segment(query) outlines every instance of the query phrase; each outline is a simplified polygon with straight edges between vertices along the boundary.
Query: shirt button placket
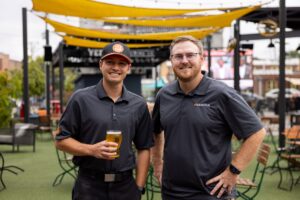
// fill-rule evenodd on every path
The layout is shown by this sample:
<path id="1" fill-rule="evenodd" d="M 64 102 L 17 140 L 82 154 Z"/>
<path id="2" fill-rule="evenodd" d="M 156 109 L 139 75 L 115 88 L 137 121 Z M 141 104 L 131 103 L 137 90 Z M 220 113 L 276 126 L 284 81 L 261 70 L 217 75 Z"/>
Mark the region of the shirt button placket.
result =
<path id="1" fill-rule="evenodd" d="M 112 117 L 113 121 L 116 121 L 117 119 L 117 117 L 115 105 L 113 105 L 112 113 Z"/>

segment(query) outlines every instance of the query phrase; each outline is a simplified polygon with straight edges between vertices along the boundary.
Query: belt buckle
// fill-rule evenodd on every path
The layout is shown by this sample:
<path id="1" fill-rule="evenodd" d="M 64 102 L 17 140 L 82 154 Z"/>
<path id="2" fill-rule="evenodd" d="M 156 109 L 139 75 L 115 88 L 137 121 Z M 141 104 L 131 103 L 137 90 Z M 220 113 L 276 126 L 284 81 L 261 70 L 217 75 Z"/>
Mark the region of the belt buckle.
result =
<path id="1" fill-rule="evenodd" d="M 104 174 L 104 182 L 114 182 L 115 180 L 115 174 Z"/>

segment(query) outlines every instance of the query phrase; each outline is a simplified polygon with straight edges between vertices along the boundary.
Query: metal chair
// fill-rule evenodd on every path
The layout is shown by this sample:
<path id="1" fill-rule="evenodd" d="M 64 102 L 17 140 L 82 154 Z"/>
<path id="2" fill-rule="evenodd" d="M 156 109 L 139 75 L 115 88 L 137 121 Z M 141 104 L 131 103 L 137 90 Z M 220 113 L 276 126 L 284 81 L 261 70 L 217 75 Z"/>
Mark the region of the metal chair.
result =
<path id="1" fill-rule="evenodd" d="M 0 191 L 4 190 L 5 188 L 6 190 L 6 186 L 3 180 L 3 173 L 5 170 L 10 172 L 16 175 L 18 174 L 17 172 L 12 169 L 14 169 L 18 170 L 22 172 L 24 172 L 24 170 L 22 168 L 12 165 L 5 166 L 5 160 L 1 152 L 0 153 L 0 182 L 1 186 Z"/>
<path id="2" fill-rule="evenodd" d="M 259 152 L 257 156 L 257 163 L 252 179 L 245 178 L 241 178 L 239 177 L 236 184 L 237 188 L 238 197 L 241 197 L 242 199 L 249 200 L 253 200 L 258 194 L 261 188 L 261 187 L 265 173 L 266 166 L 268 161 L 268 159 L 270 152 L 270 146 L 264 143 L 263 143 L 260 148 Z"/>
<path id="3" fill-rule="evenodd" d="M 280 154 L 277 163 L 279 171 L 280 179 L 278 184 L 278 188 L 281 189 L 285 190 L 290 191 L 293 189 L 294 184 L 297 184 L 299 181 L 299 177 L 295 182 L 293 172 L 296 169 L 300 169 L 300 127 L 299 125 L 295 125 L 288 129 L 284 132 L 286 139 L 286 151 Z M 289 187 L 285 187 L 283 183 L 283 171 L 287 171 L 287 174 L 290 178 L 286 177 L 290 183 L 289 182 Z M 282 161 L 286 161 L 285 166 L 281 166 L 282 162 Z"/>
<path id="4" fill-rule="evenodd" d="M 0 153 L 0 182 L 1 186 L 0 191 L 4 190 L 6 187 L 5 183 L 4 183 L 2 175 L 3 175 L 4 162 L 4 158 L 1 152 Z"/>
<path id="5" fill-rule="evenodd" d="M 150 167 L 148 173 L 146 184 L 146 194 L 147 200 L 153 200 L 154 198 L 154 194 L 157 193 L 161 193 L 161 189 L 159 184 L 157 180 L 154 176 L 153 173 L 154 175 L 154 170 L 152 166 L 150 164 Z"/>
<path id="6" fill-rule="evenodd" d="M 271 128 L 269 127 L 265 127 L 267 134 L 267 138 L 268 136 L 271 140 L 271 143 L 274 149 L 276 154 L 276 158 L 271 165 L 268 165 L 265 170 L 267 170 L 264 172 L 271 175 L 274 174 L 274 173 L 279 171 L 278 162 L 280 159 L 280 155 L 286 151 L 286 148 L 284 147 L 278 147 L 275 141 L 275 139 Z"/>
<path id="7" fill-rule="evenodd" d="M 76 179 L 76 178 L 78 174 L 78 167 L 73 164 L 72 159 L 73 156 L 57 149 L 58 148 L 55 148 L 58 161 L 59 165 L 62 170 L 55 178 L 52 184 L 52 186 L 56 186 L 60 184 L 65 176 L 65 175 L 69 175 L 73 178 Z M 55 140 L 56 133 L 57 135 L 59 131 L 60 130 L 54 130 L 56 131 L 52 132 L 53 139 Z"/>
<path id="8" fill-rule="evenodd" d="M 69 175 L 75 179 L 76 179 L 78 173 L 77 170 L 77 166 L 75 166 L 72 162 L 72 156 L 69 155 L 64 152 L 57 149 L 56 148 L 56 152 L 59 165 L 62 170 L 62 172 L 57 175 L 54 180 L 52 186 L 56 186 L 60 184 L 61 184 L 62 181 L 65 175 Z"/>
<path id="9" fill-rule="evenodd" d="M 48 133 L 51 139 L 52 126 L 51 128 L 51 121 L 50 116 L 44 115 L 46 116 L 39 116 L 39 133 L 41 134 L 41 138 L 43 137 L 44 133 Z"/>

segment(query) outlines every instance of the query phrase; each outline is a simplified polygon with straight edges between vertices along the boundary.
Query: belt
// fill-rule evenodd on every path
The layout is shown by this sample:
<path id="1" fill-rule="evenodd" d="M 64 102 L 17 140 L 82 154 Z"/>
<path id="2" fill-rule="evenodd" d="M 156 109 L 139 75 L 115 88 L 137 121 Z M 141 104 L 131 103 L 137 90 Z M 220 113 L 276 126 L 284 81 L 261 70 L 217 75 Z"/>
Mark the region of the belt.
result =
<path id="1" fill-rule="evenodd" d="M 101 180 L 105 182 L 119 182 L 127 179 L 131 177 L 132 177 L 132 170 L 128 170 L 123 172 L 103 172 L 98 170 L 92 169 L 80 168 L 79 170 L 79 174 L 84 175 L 82 176 L 87 176 L 95 178 Z"/>

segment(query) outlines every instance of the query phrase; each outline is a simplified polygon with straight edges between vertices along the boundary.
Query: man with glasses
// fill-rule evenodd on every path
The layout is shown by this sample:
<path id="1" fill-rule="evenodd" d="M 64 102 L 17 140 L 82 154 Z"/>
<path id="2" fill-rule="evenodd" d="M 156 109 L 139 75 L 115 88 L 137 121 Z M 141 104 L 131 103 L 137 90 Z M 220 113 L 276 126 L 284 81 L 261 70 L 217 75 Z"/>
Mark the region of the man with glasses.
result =
<path id="1" fill-rule="evenodd" d="M 79 173 L 73 189 L 72 200 L 110 200 L 114 199 L 121 200 L 140 200 L 143 193 L 150 161 L 150 149 L 153 145 L 153 136 L 151 126 L 151 120 L 147 105 L 143 98 L 128 91 L 123 84 L 123 82 L 131 67 L 130 51 L 128 47 L 120 42 L 113 42 L 105 47 L 102 52 L 102 56 L 99 65 L 103 78 L 97 85 L 76 91 L 71 97 L 59 123 L 59 132 L 56 136 L 56 144 L 57 148 L 74 155 L 73 163 L 79 167 Z M 106 133 L 121 134 L 123 138 L 119 138 L 113 142 L 106 139 Z M 135 153 L 131 147 L 133 142 L 137 150 L 137 161 L 135 160 Z M 117 155 L 117 142 L 121 140 L 121 144 Z M 136 175 L 134 180 L 132 171 L 136 167 Z"/>
<path id="2" fill-rule="evenodd" d="M 161 183 L 163 200 L 200 200 L 232 199 L 235 195 L 235 186 L 239 172 L 244 170 L 253 158 L 266 133 L 259 120 L 253 111 L 235 90 L 218 81 L 211 79 L 201 72 L 201 67 L 203 63 L 203 48 L 201 42 L 191 36 L 181 36 L 172 41 L 170 48 L 170 57 L 173 69 L 178 80 L 161 89 L 157 95 L 153 112 L 153 116 L 155 139 L 155 146 L 153 150 L 153 156 L 154 174 Z M 231 144 L 231 139 L 233 134 L 238 138 L 244 140 L 239 151 L 232 159 Z M 162 132 L 164 130 L 164 142 Z"/>

